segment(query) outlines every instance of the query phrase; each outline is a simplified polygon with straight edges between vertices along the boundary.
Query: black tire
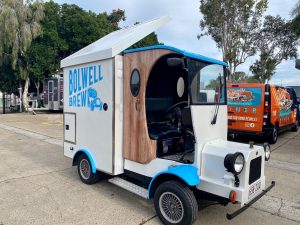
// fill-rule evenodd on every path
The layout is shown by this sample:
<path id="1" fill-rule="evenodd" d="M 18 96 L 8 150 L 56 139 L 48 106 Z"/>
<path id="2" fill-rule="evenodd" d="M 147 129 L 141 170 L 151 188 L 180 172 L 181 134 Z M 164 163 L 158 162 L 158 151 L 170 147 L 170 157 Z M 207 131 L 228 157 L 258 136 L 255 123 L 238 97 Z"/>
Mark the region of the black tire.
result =
<path id="1" fill-rule="evenodd" d="M 297 117 L 295 125 L 293 126 L 291 130 L 294 132 L 297 132 L 299 128 L 299 121 Z"/>
<path id="2" fill-rule="evenodd" d="M 81 154 L 78 159 L 78 164 L 77 168 L 79 176 L 82 182 L 88 185 L 91 185 L 95 183 L 100 179 L 100 175 L 98 171 L 96 173 L 92 173 L 92 168 L 91 163 L 89 159 L 85 154 Z"/>
<path id="3" fill-rule="evenodd" d="M 154 204 L 156 212 L 161 221 L 166 225 L 190 225 L 194 222 L 197 217 L 198 211 L 198 205 L 195 197 L 193 193 L 188 186 L 176 181 L 167 181 L 158 186 L 155 192 L 154 199 Z M 173 218 L 171 218 L 167 215 L 167 211 L 172 214 Z M 168 199 L 168 203 L 166 203 L 166 199 Z M 174 212 L 177 212 L 177 216 L 176 216 Z M 178 209 L 183 207 L 183 210 Z M 180 205 L 182 207 L 176 207 Z M 167 210 L 163 210 L 164 207 Z M 178 198 L 176 202 L 176 197 Z M 168 211 L 170 210 L 173 211 L 173 212 Z M 174 219 L 177 218 L 177 220 Z"/>
<path id="4" fill-rule="evenodd" d="M 276 124 L 273 128 L 272 132 L 270 134 L 268 140 L 269 138 L 269 143 L 271 144 L 275 144 L 277 142 L 278 138 L 278 133 L 279 129 L 277 125 Z"/>

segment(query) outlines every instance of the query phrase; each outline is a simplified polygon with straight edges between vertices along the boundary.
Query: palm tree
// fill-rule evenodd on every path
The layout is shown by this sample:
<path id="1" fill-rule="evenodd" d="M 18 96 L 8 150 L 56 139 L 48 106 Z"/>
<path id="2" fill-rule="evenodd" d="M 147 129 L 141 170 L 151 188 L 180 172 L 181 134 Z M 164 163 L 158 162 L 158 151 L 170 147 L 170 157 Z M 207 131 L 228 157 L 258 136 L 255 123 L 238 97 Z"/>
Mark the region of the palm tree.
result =
<path id="1" fill-rule="evenodd" d="M 27 64 L 24 58 L 26 50 L 30 47 L 32 41 L 41 34 L 42 31 L 40 23 L 44 16 L 43 9 L 43 4 L 38 0 L 0 0 L 0 65 L 4 63 L 10 63 L 13 69 L 18 71 L 20 75 L 21 79 L 25 80 L 24 91 L 22 97 L 24 106 L 27 110 L 28 106 L 28 90 L 30 82 L 29 76 L 27 70 Z"/>

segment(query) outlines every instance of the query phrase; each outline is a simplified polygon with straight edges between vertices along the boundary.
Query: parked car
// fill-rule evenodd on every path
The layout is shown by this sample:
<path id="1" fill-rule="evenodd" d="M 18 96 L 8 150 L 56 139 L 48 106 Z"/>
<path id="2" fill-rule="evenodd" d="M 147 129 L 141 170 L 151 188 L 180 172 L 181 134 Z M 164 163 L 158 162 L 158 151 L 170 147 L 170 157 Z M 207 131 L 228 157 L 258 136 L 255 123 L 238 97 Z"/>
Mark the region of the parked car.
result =
<path id="1" fill-rule="evenodd" d="M 297 131 L 299 126 L 299 102 L 297 99 L 294 89 L 292 88 L 266 84 L 229 84 L 227 89 L 228 109 L 228 124 L 229 134 L 244 134 L 265 136 L 270 143 L 276 143 L 279 132 L 287 130 Z"/>

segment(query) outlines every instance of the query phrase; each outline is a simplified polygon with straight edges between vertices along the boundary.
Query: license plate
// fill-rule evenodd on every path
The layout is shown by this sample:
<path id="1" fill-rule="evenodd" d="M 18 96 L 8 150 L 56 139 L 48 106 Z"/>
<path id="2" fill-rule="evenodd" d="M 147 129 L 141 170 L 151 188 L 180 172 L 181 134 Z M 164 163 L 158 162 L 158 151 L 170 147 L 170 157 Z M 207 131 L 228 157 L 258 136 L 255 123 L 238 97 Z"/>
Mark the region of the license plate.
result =
<path id="1" fill-rule="evenodd" d="M 248 199 L 250 199 L 255 196 L 259 191 L 260 193 L 261 187 L 261 181 L 260 181 L 256 183 L 251 186 L 250 185 Z"/>

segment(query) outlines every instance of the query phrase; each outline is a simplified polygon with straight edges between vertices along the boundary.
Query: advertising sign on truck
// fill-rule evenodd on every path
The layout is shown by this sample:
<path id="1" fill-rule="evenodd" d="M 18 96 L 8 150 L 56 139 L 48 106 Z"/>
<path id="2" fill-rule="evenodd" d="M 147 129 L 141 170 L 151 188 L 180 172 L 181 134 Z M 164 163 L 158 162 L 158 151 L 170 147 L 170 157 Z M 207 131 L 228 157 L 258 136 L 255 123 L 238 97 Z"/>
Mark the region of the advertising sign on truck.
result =
<path id="1" fill-rule="evenodd" d="M 298 120 L 297 118 L 298 102 L 295 96 L 293 89 L 290 89 L 274 85 L 264 84 L 230 84 L 227 91 L 228 105 L 228 126 L 230 134 L 247 134 L 262 135 L 267 137 L 271 143 L 277 142 L 278 132 L 290 129 L 294 131 L 298 130 Z"/>

